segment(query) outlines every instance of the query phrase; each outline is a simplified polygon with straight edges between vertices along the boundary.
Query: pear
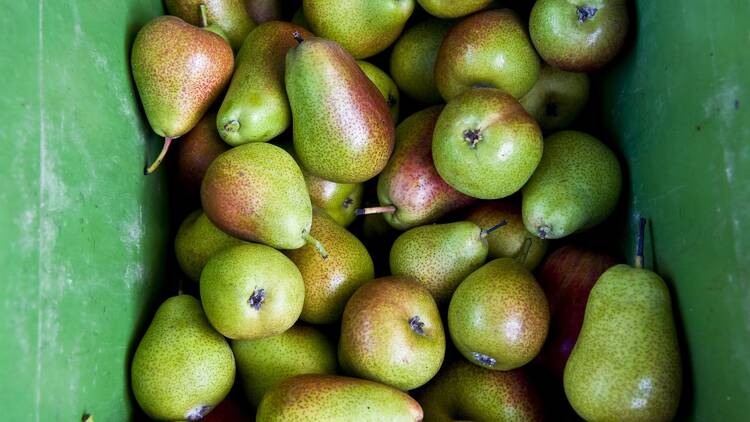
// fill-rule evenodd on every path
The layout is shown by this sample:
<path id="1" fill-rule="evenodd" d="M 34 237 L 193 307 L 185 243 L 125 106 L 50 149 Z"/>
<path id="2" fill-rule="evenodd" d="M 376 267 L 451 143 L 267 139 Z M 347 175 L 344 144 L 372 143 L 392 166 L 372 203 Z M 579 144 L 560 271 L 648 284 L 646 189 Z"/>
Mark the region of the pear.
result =
<path id="1" fill-rule="evenodd" d="M 224 39 L 212 32 L 195 27 L 174 16 L 161 16 L 150 21 L 137 33 L 131 52 L 131 68 L 134 80 L 149 123 L 154 132 L 165 139 L 162 151 L 152 165 L 145 170 L 146 175 L 152 173 L 162 161 L 173 139 L 180 137 L 192 129 L 223 90 L 231 77 L 234 67 L 234 57 L 231 49 Z"/>
<path id="2" fill-rule="evenodd" d="M 356 210 L 361 206 L 364 187 L 362 183 L 336 183 L 308 174 L 304 174 L 305 180 L 309 193 L 311 201 L 313 205 L 322 209 L 335 221 L 343 227 L 350 225 L 356 217 Z"/>
<path id="3" fill-rule="evenodd" d="M 411 278 L 394 276 L 376 279 L 360 287 L 348 301 L 342 319 L 339 347 L 339 361 L 344 370 L 359 377 L 380 382 L 402 390 L 410 390 L 425 384 L 437 373 L 443 361 L 446 345 L 442 322 L 435 302 L 428 291 Z"/>
<path id="4" fill-rule="evenodd" d="M 236 58 L 237 64 L 235 72 L 218 114 L 216 125 L 222 138 L 231 145 L 235 146 L 250 142 L 265 142 L 279 135 L 291 125 L 292 119 L 284 83 L 286 52 L 297 44 L 293 34 L 298 33 L 306 38 L 312 35 L 304 29 L 288 22 L 273 21 L 260 25 L 247 36 Z"/>
<path id="5" fill-rule="evenodd" d="M 430 104 L 435 104 L 443 101 L 434 79 L 434 68 L 440 46 L 449 29 L 453 26 L 453 22 L 436 19 L 428 19 L 405 30 L 392 49 L 390 60 L 390 73 L 398 88 L 408 96 L 423 103 Z"/>
<path id="6" fill-rule="evenodd" d="M 424 415 L 419 404 L 406 393 L 376 382 L 342 376 L 306 374 L 289 378 L 267 392 L 260 404 L 256 416 L 256 422 L 324 421 L 329 422 L 347 422 L 351 421 L 364 422 L 421 422 Z"/>
<path id="7" fill-rule="evenodd" d="M 283 8 L 282 6 L 283 0 L 244 0 L 245 5 L 248 15 L 254 23 L 258 25 L 270 21 L 279 21 L 283 19 Z"/>
<path id="8" fill-rule="evenodd" d="M 255 339 L 279 334 L 290 328 L 299 317 L 304 301 L 305 289 L 302 276 L 294 263 L 280 252 L 268 246 L 256 244 L 245 244 L 226 249 L 214 255 L 208 262 L 201 273 L 200 286 L 201 301 L 207 317 L 213 327 L 226 337 L 233 339 Z"/>
<path id="9" fill-rule="evenodd" d="M 232 149 L 217 157 L 207 170 L 201 189 L 201 199 L 205 213 L 218 228 L 235 237 L 248 241 L 264 243 L 277 249 L 295 249 L 304 245 L 306 241 L 317 243 L 309 234 L 312 217 L 312 207 L 302 172 L 292 157 L 280 147 L 265 143 L 250 143 Z"/>
<path id="10" fill-rule="evenodd" d="M 467 195 L 482 199 L 497 199 L 509 196 L 521 189 L 534 172 L 541 159 L 544 146 L 542 133 L 537 123 L 512 96 L 497 89 L 487 88 L 474 88 L 449 102 L 439 117 L 434 130 L 432 151 L 435 167 L 442 178 L 455 189 Z"/>
<path id="11" fill-rule="evenodd" d="M 240 379 L 246 395 L 251 404 L 257 407 L 266 392 L 284 380 L 295 375 L 308 374 L 335 374 L 337 362 L 335 345 L 319 331 L 311 326 L 296 324 L 291 328 L 278 335 L 252 340 L 234 340 L 231 345 L 237 364 Z"/>
<path id="12" fill-rule="evenodd" d="M 417 0 L 420 5 L 429 13 L 434 16 L 441 18 L 455 18 L 465 16 L 483 9 L 489 6 L 493 0 L 464 0 L 460 1 L 450 0 Z"/>
<path id="13" fill-rule="evenodd" d="M 523 107 L 534 117 L 545 132 L 549 132 L 567 128 L 575 119 L 587 103 L 589 95 L 589 78 L 587 74 L 582 73 L 566 72 L 543 63 L 537 82 L 532 88 L 520 101 Z"/>
<path id="14" fill-rule="evenodd" d="M 548 246 L 548 241 L 540 238 L 528 232 L 523 224 L 520 202 L 514 197 L 499 200 L 482 202 L 469 210 L 466 216 L 466 220 L 473 222 L 481 227 L 488 227 L 500 221 L 508 222 L 502 229 L 489 234 L 486 238 L 489 249 L 488 257 L 493 258 L 515 258 L 525 266 L 529 271 L 533 271 L 544 257 Z"/>
<path id="15" fill-rule="evenodd" d="M 616 206 L 621 190 L 621 170 L 617 159 L 611 150 L 597 139 L 585 133 L 573 131 L 562 131 L 554 134 L 545 139 L 544 154 L 536 172 L 523 189 L 522 212 L 525 226 L 531 232 L 544 239 L 558 239 L 601 223 L 609 216 Z"/>
<path id="16" fill-rule="evenodd" d="M 464 360 L 460 360 L 442 369 L 437 376 L 421 389 L 416 397 L 424 411 L 426 421 L 437 422 L 453 422 L 460 418 L 477 422 L 516 421 L 543 421 L 543 405 L 540 397 L 522 368 L 509 371 L 492 371 L 469 363 Z"/>
<path id="17" fill-rule="evenodd" d="M 351 0 L 304 0 L 303 5 L 304 15 L 310 24 L 311 31 L 319 36 L 335 41 L 343 47 L 353 56 L 358 59 L 363 59 L 374 55 L 384 50 L 394 42 L 400 35 L 407 20 L 411 15 L 414 9 L 414 0 L 389 0 L 373 1 Z"/>
<path id="18" fill-rule="evenodd" d="M 376 66 L 368 62 L 358 59 L 357 64 L 370 81 L 374 84 L 385 99 L 390 111 L 393 121 L 397 122 L 399 117 L 400 99 L 398 88 L 395 83 L 388 74 Z"/>
<path id="19" fill-rule="evenodd" d="M 385 220 L 395 228 L 401 230 L 432 222 L 449 212 L 474 202 L 474 199 L 459 192 L 446 183 L 439 175 L 433 164 L 432 150 L 433 129 L 443 106 L 435 106 L 414 114 L 403 121 L 397 128 L 395 150 L 387 165 L 378 178 L 377 191 L 381 208 L 367 208 L 357 212 L 361 214 L 383 213 Z"/>
<path id="20" fill-rule="evenodd" d="M 224 338 L 210 326 L 198 300 L 188 295 L 180 295 L 169 298 L 160 305 L 147 330 L 137 347 L 131 366 L 131 381 L 133 392 L 138 403 L 151 419 L 170 421 L 181 420 L 198 421 L 225 398 L 234 383 L 235 371 L 235 361 L 231 349 Z"/>
<path id="21" fill-rule="evenodd" d="M 239 49 L 248 33 L 254 28 L 255 24 L 248 15 L 243 0 L 165 0 L 165 4 L 168 14 L 176 16 L 193 25 L 198 26 L 216 25 L 225 33 L 233 50 Z M 203 16 L 201 10 L 203 5 L 205 11 Z"/>
<path id="22" fill-rule="evenodd" d="M 201 210 L 196 210 L 187 216 L 179 227 L 174 244 L 175 254 L 179 265 L 183 272 L 193 281 L 198 282 L 203 268 L 211 257 L 218 252 L 227 248 L 246 243 L 223 232 L 212 223 Z"/>
<path id="23" fill-rule="evenodd" d="M 309 31 L 311 27 L 309 23 L 304 15 L 304 11 L 302 7 L 301 7 L 293 14 L 291 22 Z"/>
<path id="24" fill-rule="evenodd" d="M 435 65 L 435 81 L 443 99 L 449 101 L 473 87 L 489 87 L 501 89 L 516 98 L 520 98 L 532 88 L 539 74 L 540 60 L 529 39 L 525 26 L 514 12 L 507 9 L 481 12 L 464 19 L 454 26 L 445 37 L 441 45 Z"/>
<path id="25" fill-rule="evenodd" d="M 299 45 L 287 52 L 285 81 L 292 112 L 294 145 L 298 160 L 310 174 L 338 183 L 359 183 L 374 177 L 385 167 L 394 145 L 395 127 L 386 102 L 376 87 L 361 70 L 353 58 L 335 42 L 315 37 L 307 39 L 298 36 Z"/>
<path id="26" fill-rule="evenodd" d="M 420 226 L 409 230 L 400 235 L 393 244 L 390 254 L 390 268 L 393 275 L 413 277 L 432 294 L 438 304 L 447 303 L 457 286 L 471 273 L 484 264 L 488 253 L 488 246 L 486 238 L 491 231 L 482 229 L 473 222 L 463 221 L 451 223 Z"/>
<path id="27" fill-rule="evenodd" d="M 312 230 L 311 234 L 317 238 L 328 253 L 327 258 L 323 258 L 314 247 L 310 246 L 287 252 L 287 256 L 295 263 L 302 275 L 305 287 L 304 303 L 300 317 L 304 321 L 316 324 L 325 324 L 334 323 L 340 318 L 349 297 L 362 285 L 374 277 L 374 269 L 373 262 L 366 248 L 355 236 L 339 225 L 323 212 L 316 209 L 313 215 Z"/>
<path id="28" fill-rule="evenodd" d="M 186 134 L 177 142 L 175 150 L 176 184 L 179 190 L 186 196 L 192 198 L 199 198 L 201 184 L 207 168 L 216 157 L 229 149 L 228 145 L 222 141 L 216 129 L 215 123 L 217 114 L 209 111 L 198 123 L 195 127 Z"/>
<path id="29" fill-rule="evenodd" d="M 550 317 L 547 300 L 543 291 L 534 278 L 522 265 L 512 258 L 498 258 L 486 264 L 469 275 L 458 287 L 452 297 L 448 311 L 448 321 L 449 331 L 455 345 L 462 355 L 475 364 L 489 369 L 505 371 L 521 367 L 532 360 L 541 350 L 547 335 Z"/>

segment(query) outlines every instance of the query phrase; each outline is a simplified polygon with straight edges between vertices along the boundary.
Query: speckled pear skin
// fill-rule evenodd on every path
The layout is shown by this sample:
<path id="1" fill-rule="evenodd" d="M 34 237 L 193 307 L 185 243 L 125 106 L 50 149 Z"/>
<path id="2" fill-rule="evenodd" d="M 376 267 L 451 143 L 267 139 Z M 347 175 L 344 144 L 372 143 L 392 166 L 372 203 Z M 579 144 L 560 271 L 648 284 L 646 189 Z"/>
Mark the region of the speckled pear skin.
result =
<path id="1" fill-rule="evenodd" d="M 599 69 L 611 61 L 623 47 L 629 26 L 626 0 L 540 0 L 535 3 L 530 15 L 529 28 L 531 38 L 536 49 L 546 62 L 561 69 L 574 72 L 587 72 Z"/>
<path id="2" fill-rule="evenodd" d="M 187 196 L 198 198 L 203 177 L 208 167 L 217 156 L 229 149 L 228 145 L 222 141 L 215 128 L 216 114 L 208 111 L 193 129 L 183 136 L 173 147 L 175 160 L 176 182 L 177 188 Z"/>
<path id="3" fill-rule="evenodd" d="M 335 221 L 343 227 L 349 226 L 356 218 L 356 209 L 361 207 L 363 195 L 364 187 L 362 183 L 355 183 L 353 184 L 332 182 L 309 174 L 305 174 L 305 180 L 310 196 L 313 205 L 322 209 Z"/>
<path id="4" fill-rule="evenodd" d="M 528 232 L 524 226 L 521 211 L 520 201 L 515 197 L 483 202 L 471 208 L 466 215 L 466 220 L 473 222 L 482 228 L 490 227 L 502 221 L 508 221 L 505 226 L 487 235 L 486 239 L 489 249 L 488 257 L 493 258 L 514 258 L 523 264 L 526 269 L 533 271 L 544 257 L 548 246 L 548 241 L 540 238 Z M 530 242 L 528 252 L 524 254 L 525 242 Z"/>
<path id="5" fill-rule="evenodd" d="M 305 244 L 304 234 L 309 233 L 312 217 L 312 207 L 302 172 L 293 158 L 280 147 L 265 143 L 250 143 L 232 149 L 217 157 L 207 170 L 201 189 L 201 200 L 205 213 L 218 228 L 233 236 L 247 241 L 263 243 L 278 249 L 297 249 Z"/>
<path id="6" fill-rule="evenodd" d="M 307 245 L 295 250 L 287 252 L 287 256 L 293 261 L 302 274 L 305 286 L 305 298 L 300 318 L 304 321 L 316 324 L 331 324 L 340 319 L 347 301 L 359 287 L 374 278 L 374 267 L 373 262 L 365 246 L 352 234 L 317 208 L 313 213 L 312 236 L 322 243 L 329 255 L 325 260 L 313 246 Z"/>
<path id="7" fill-rule="evenodd" d="M 400 35 L 407 20 L 411 16 L 415 5 L 414 0 L 387 0 L 373 1 L 351 0 L 304 0 L 302 5 L 305 17 L 314 33 L 321 37 L 335 41 L 348 51 L 351 55 L 358 59 L 363 59 L 374 55 L 384 50 L 394 42 Z"/>
<path id="8" fill-rule="evenodd" d="M 440 46 L 449 29 L 453 26 L 453 22 L 437 19 L 428 19 L 405 30 L 396 42 L 392 50 L 390 60 L 390 74 L 400 90 L 410 97 L 426 104 L 434 104 L 444 102 L 434 80 L 434 68 Z"/>
<path id="9" fill-rule="evenodd" d="M 333 375 L 315 375 L 309 374 L 292 377 L 282 382 L 266 394 L 261 402 L 256 415 L 256 422 L 304 422 L 315 421 L 338 422 L 380 422 L 384 421 L 395 422 L 421 422 L 424 415 L 419 404 L 406 393 L 379 383 L 360 379 Z"/>
<path id="10" fill-rule="evenodd" d="M 213 327 L 223 335 L 231 339 L 255 339 L 279 334 L 290 328 L 297 320 L 301 312 L 304 301 L 305 289 L 302 276 L 294 263 L 280 252 L 268 246 L 257 244 L 246 244 L 229 248 L 219 252 L 212 257 L 205 266 L 200 278 L 200 297 L 207 317 Z"/>
<path id="11" fill-rule="evenodd" d="M 413 228 L 400 235 L 393 244 L 390 253 L 390 267 L 392 275 L 413 277 L 430 292 L 439 305 L 447 304 L 458 285 L 470 274 L 484 264 L 488 253 L 488 242 L 480 236 L 482 228 L 472 222 L 464 221 L 454 223 L 426 225 Z M 502 221 L 498 220 L 486 227 L 490 227 Z M 503 227 L 496 231 L 503 231 Z"/>
<path id="12" fill-rule="evenodd" d="M 230 347 L 224 338 L 210 326 L 198 300 L 188 295 L 180 295 L 169 298 L 161 304 L 137 348 L 131 366 L 131 384 L 137 402 L 150 418 L 164 421 L 187 420 L 198 420 L 224 399 L 232 387 L 235 376 L 235 361 Z"/>
<path id="13" fill-rule="evenodd" d="M 332 41 L 313 37 L 305 40 L 287 53 L 285 82 L 292 112 L 294 145 L 298 160 L 310 174 L 339 183 L 359 183 L 376 176 L 385 166 L 394 147 L 395 127 L 386 102 L 377 88 L 361 70 L 354 59 L 340 46 Z"/>
<path id="14" fill-rule="evenodd" d="M 336 350 L 335 345 L 314 327 L 302 324 L 297 324 L 279 335 L 253 340 L 235 340 L 231 342 L 232 350 L 236 359 L 239 375 L 245 394 L 252 406 L 257 407 L 266 392 L 284 380 L 295 375 L 310 374 L 335 374 L 337 366 Z"/>
<path id="15" fill-rule="evenodd" d="M 174 242 L 175 254 L 179 265 L 183 272 L 193 281 L 198 282 L 203 268 L 210 258 L 216 253 L 229 247 L 246 243 L 225 233 L 216 227 L 206 216 L 202 210 L 196 210 L 185 218 L 179 228 Z"/>
<path id="16" fill-rule="evenodd" d="M 458 18 L 481 10 L 489 6 L 493 0 L 464 0 L 460 1 L 450 0 L 417 0 L 420 5 L 429 13 L 434 16 L 445 19 L 448 18 Z"/>
<path id="17" fill-rule="evenodd" d="M 621 264 L 608 269 L 596 283 L 590 293 L 580 334 L 566 365 L 564 373 L 564 386 L 567 397 L 578 414 L 588 421 L 668 421 L 673 419 L 679 403 L 682 384 L 681 362 L 669 291 L 662 278 L 649 270 L 637 269 Z"/>
<path id="18" fill-rule="evenodd" d="M 396 212 L 382 214 L 386 221 L 395 228 L 401 230 L 432 222 L 452 211 L 474 203 L 475 199 L 459 192 L 446 183 L 440 176 L 434 166 L 432 155 L 433 129 L 443 106 L 434 106 L 409 116 L 396 129 L 396 146 L 389 162 L 378 178 L 377 192 L 380 205 L 396 205 Z"/>
<path id="19" fill-rule="evenodd" d="M 298 32 L 305 38 L 313 35 L 299 26 L 287 22 L 273 21 L 259 26 L 248 35 L 237 55 L 237 65 L 226 95 L 221 105 L 216 122 L 216 126 L 222 138 L 231 145 L 235 146 L 250 142 L 266 142 L 284 132 L 291 124 L 292 118 L 284 83 L 286 52 L 297 45 L 292 33 Z"/>
<path id="20" fill-rule="evenodd" d="M 342 319 L 338 353 L 340 365 L 346 373 L 386 384 L 402 390 L 410 390 L 425 384 L 437 373 L 442 364 L 446 348 L 444 329 L 436 303 L 428 291 L 411 278 L 393 276 L 376 279 L 360 287 L 348 301 Z"/>
<path id="21" fill-rule="evenodd" d="M 399 118 L 400 102 L 400 96 L 398 88 L 395 83 L 388 74 L 376 66 L 368 62 L 362 60 L 358 60 L 357 63 L 363 72 L 375 85 L 378 90 L 383 96 L 389 108 L 391 116 L 394 122 L 398 122 Z"/>
<path id="22" fill-rule="evenodd" d="M 426 421 L 435 422 L 454 422 L 459 418 L 476 422 L 527 422 L 543 420 L 543 406 L 540 398 L 523 369 L 507 371 L 491 371 L 472 364 L 464 360 L 459 360 L 441 370 L 436 377 L 414 395 L 423 409 Z"/>
<path id="23" fill-rule="evenodd" d="M 536 81 L 539 73 L 540 60 L 530 41 L 524 24 L 515 13 L 507 9 L 481 12 L 464 19 L 454 26 L 445 37 L 439 50 L 435 66 L 435 82 L 443 98 L 448 101 L 474 87 L 481 86 L 501 89 L 516 98 L 520 98 L 530 90 Z"/>
<path id="24" fill-rule="evenodd" d="M 448 321 L 449 331 L 455 345 L 462 355 L 475 364 L 489 369 L 505 371 L 521 367 L 532 360 L 540 351 L 546 338 L 550 320 L 548 303 L 544 293 L 531 274 L 522 265 L 512 258 L 499 258 L 489 262 L 468 276 L 457 288 L 451 300 L 448 311 Z"/>
<path id="25" fill-rule="evenodd" d="M 182 136 L 195 126 L 228 83 L 234 69 L 234 58 L 231 48 L 219 35 L 193 26 L 174 16 L 162 16 L 149 21 L 137 34 L 131 50 L 131 68 L 134 80 L 150 126 L 159 136 L 174 138 Z"/>
<path id="26" fill-rule="evenodd" d="M 278 21 L 283 19 L 283 8 L 282 6 L 283 0 L 244 0 L 245 7 L 249 16 L 254 23 L 258 25 L 270 21 Z"/>
<path id="27" fill-rule="evenodd" d="M 601 223 L 609 216 L 616 206 L 621 190 L 621 170 L 617 159 L 611 150 L 597 139 L 585 133 L 574 131 L 562 131 L 545 138 L 544 155 L 535 173 L 523 189 L 522 211 L 525 227 L 531 232 L 542 238 L 558 239 Z"/>
<path id="28" fill-rule="evenodd" d="M 537 82 L 533 87 L 520 101 L 523 107 L 534 117 L 545 132 L 550 132 L 565 129 L 572 123 L 586 105 L 589 95 L 589 76 L 585 73 L 566 72 L 543 63 Z"/>
<path id="29" fill-rule="evenodd" d="M 541 130 L 536 122 L 513 97 L 497 89 L 489 88 L 473 88 L 448 103 L 439 117 L 434 130 L 432 151 L 435 167 L 442 178 L 455 189 L 467 195 L 482 199 L 498 199 L 509 196 L 521 189 L 534 172 L 542 157 L 544 144 Z"/>
<path id="30" fill-rule="evenodd" d="M 216 24 L 226 34 L 231 46 L 235 51 L 239 49 L 248 33 L 256 26 L 249 16 L 242 0 L 164 0 L 165 5 L 169 14 L 178 17 L 195 26 L 201 26 L 200 4 L 206 4 L 206 16 L 208 25 Z"/>

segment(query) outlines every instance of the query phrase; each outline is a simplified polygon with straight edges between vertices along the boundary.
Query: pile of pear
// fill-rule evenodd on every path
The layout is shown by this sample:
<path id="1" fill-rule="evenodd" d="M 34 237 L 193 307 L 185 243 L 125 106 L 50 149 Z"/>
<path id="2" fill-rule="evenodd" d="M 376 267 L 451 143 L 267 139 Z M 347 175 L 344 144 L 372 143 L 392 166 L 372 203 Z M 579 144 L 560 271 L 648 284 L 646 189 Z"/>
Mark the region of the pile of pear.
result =
<path id="1" fill-rule="evenodd" d="M 492 0 L 303 0 L 297 11 L 281 0 L 166 0 L 167 16 L 155 18 L 139 30 L 131 49 L 131 69 L 146 118 L 165 146 L 144 173 L 154 173 L 174 143 L 169 159 L 175 193 L 200 202 L 181 222 L 174 241 L 175 258 L 188 285 L 158 307 L 131 360 L 131 386 L 137 403 L 150 419 L 170 421 L 223 420 L 218 415 L 237 401 L 246 421 L 528 421 L 560 418 L 539 382 L 559 388 L 577 414 L 589 421 L 630 420 L 666 421 L 674 417 L 681 392 L 681 364 L 668 286 L 652 271 L 620 264 L 607 253 L 566 244 L 563 239 L 603 223 L 614 212 L 622 189 L 621 163 L 606 142 L 571 128 L 589 99 L 589 72 L 605 67 L 622 48 L 630 21 L 624 0 L 538 0 L 524 12 L 500 8 Z"/>

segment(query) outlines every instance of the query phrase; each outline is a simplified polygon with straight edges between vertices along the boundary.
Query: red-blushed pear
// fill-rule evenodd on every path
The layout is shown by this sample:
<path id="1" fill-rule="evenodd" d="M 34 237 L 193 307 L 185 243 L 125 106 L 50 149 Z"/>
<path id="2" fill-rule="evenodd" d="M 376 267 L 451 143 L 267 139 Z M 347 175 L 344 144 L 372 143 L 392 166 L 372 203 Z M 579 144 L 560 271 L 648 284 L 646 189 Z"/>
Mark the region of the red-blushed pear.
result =
<path id="1" fill-rule="evenodd" d="M 195 26 L 216 26 L 225 34 L 230 44 L 235 51 L 239 49 L 248 34 L 256 25 L 248 15 L 243 0 L 164 0 L 165 5 L 169 14 L 178 17 Z"/>
<path id="2" fill-rule="evenodd" d="M 198 124 L 178 141 L 174 147 L 175 175 L 175 183 L 180 192 L 191 198 L 199 198 L 201 184 L 206 171 L 215 158 L 230 148 L 220 137 L 216 129 L 216 113 L 209 112 L 200 120 Z"/>

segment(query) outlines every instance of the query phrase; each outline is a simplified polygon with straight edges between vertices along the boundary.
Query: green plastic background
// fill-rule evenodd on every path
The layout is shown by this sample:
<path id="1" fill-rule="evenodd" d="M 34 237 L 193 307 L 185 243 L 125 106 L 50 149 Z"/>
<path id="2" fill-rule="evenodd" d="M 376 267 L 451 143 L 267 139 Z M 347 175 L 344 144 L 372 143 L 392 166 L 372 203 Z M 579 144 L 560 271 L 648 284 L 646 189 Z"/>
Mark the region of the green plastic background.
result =
<path id="1" fill-rule="evenodd" d="M 157 304 L 169 246 L 165 178 L 163 172 L 147 178 L 140 174 L 147 156 L 152 158 L 160 145 L 143 118 L 129 74 L 128 50 L 137 29 L 152 17 L 162 13 L 162 4 L 156 0 L 44 1 L 7 1 L 0 21 L 6 33 L 0 51 L 4 91 L 0 101 L 2 147 L 0 151 L 0 268 L 4 269 L 0 289 L 0 337 L 0 393 L 5 404 L 3 419 L 31 421 L 77 420 L 87 411 L 100 421 L 126 420 L 134 416 L 127 373 L 134 346 Z M 601 134 L 617 145 L 629 169 L 626 206 L 629 224 L 621 242 L 630 251 L 636 215 L 640 212 L 651 220 L 647 264 L 661 273 L 673 288 L 683 336 L 688 382 L 680 419 L 711 421 L 746 420 L 750 410 L 750 184 L 750 3 L 746 0 L 640 1 L 635 1 L 637 38 L 627 53 L 596 82 L 593 98 L 606 123 Z"/>

